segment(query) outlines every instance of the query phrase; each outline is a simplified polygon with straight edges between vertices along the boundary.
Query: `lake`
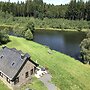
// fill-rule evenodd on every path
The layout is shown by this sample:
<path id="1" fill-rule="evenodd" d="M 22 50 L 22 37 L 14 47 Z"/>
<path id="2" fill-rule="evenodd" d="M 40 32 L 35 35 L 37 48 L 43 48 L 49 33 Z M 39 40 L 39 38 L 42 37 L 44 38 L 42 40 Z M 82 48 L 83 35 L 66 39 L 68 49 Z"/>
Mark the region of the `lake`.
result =
<path id="1" fill-rule="evenodd" d="M 79 46 L 82 40 L 85 38 L 86 34 L 83 32 L 76 32 L 72 31 L 68 32 L 64 31 L 47 31 L 43 30 L 41 31 L 36 31 L 34 34 L 34 41 L 43 45 L 45 45 L 49 47 L 50 49 L 58 51 L 68 55 L 75 58 L 75 59 L 79 59 L 80 60 L 79 56 L 80 58 L 80 47 Z"/>

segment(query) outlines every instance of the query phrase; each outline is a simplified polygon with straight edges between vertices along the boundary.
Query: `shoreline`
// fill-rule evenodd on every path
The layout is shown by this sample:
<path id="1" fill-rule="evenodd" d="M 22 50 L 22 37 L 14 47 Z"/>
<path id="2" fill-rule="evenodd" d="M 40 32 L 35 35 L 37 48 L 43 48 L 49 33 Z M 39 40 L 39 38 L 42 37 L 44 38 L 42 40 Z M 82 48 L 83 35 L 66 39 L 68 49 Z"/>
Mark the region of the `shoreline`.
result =
<path id="1" fill-rule="evenodd" d="M 69 31 L 67 32 L 71 31 L 76 32 L 74 31 L 78 32 L 87 32 L 89 30 L 90 30 L 90 29 L 81 29 L 83 30 L 79 31 L 78 29 L 65 29 L 53 28 L 39 28 L 35 27 L 35 30 L 40 30 L 53 31 Z M 9 27 L 13 28 L 15 26 L 2 24 L 1 26 L 0 24 L 0 27 L 7 28 L 11 28 Z M 24 27 L 20 27 L 18 28 L 22 28 Z"/>
<path id="2" fill-rule="evenodd" d="M 19 50 L 23 50 L 21 51 L 26 52 L 30 54 L 31 55 L 31 59 L 35 61 L 37 60 L 38 63 L 42 66 L 48 68 L 49 72 L 50 73 L 52 77 L 52 81 L 51 82 L 55 84 L 59 89 L 62 88 L 63 90 L 67 88 L 64 87 L 67 85 L 69 85 L 70 87 L 71 83 L 72 82 L 72 86 L 77 85 L 77 79 L 78 81 L 79 82 L 83 82 L 82 84 L 83 84 L 82 88 L 86 87 L 85 88 L 85 90 L 90 89 L 88 81 L 90 80 L 90 74 L 89 70 L 90 68 L 87 67 L 80 62 L 71 57 L 56 51 L 52 50 L 52 54 L 49 54 L 48 51 L 49 49 L 45 47 L 44 46 L 37 43 L 31 41 L 27 41 L 27 40 L 23 38 L 11 37 L 10 36 L 10 40 L 13 42 L 8 43 L 7 46 L 11 48 L 13 47 L 18 49 Z M 81 79 L 82 72 L 83 74 L 84 80 L 82 77 Z M 78 87 L 79 85 L 80 87 L 81 83 L 78 83 Z M 71 81 L 73 80 L 76 82 L 73 82 Z M 71 90 L 69 87 L 68 90 Z M 63 83 L 63 85 L 60 84 Z M 83 83 L 86 82 L 88 83 Z M 24 45 L 23 43 L 24 41 Z M 78 89 L 80 89 L 79 87 Z M 84 72 L 86 73 L 83 73 Z M 74 78 L 71 78 L 72 77 Z M 64 84 L 65 83 L 67 84 Z"/>
<path id="3" fill-rule="evenodd" d="M 83 29 L 80 31 L 79 31 L 76 29 L 65 29 L 61 30 L 63 29 L 51 28 L 35 28 L 35 30 L 44 30 L 49 31 L 47 30 L 52 31 L 69 31 L 67 32 L 71 31 L 82 32 L 87 32 L 89 30 L 87 29 Z"/>

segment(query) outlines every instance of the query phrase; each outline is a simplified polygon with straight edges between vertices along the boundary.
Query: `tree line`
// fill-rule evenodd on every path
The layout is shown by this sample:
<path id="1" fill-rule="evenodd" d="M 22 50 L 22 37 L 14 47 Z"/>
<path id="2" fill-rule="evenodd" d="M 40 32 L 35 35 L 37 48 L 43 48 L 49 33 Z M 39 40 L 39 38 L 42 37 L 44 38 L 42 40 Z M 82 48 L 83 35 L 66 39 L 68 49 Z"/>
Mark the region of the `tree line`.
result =
<path id="1" fill-rule="evenodd" d="M 9 35 L 17 36 L 18 37 L 22 37 L 28 40 L 33 40 L 33 35 L 35 28 L 33 22 L 29 21 L 23 28 L 21 28 L 18 26 L 17 25 L 15 26 L 1 25 L 0 26 L 0 46 L 2 44 L 6 44 L 7 43 L 11 40 L 9 40 Z"/>
<path id="2" fill-rule="evenodd" d="M 42 19 L 46 17 L 51 18 L 63 18 L 73 20 L 79 19 L 79 20 L 83 19 L 90 20 L 90 0 L 86 2 L 85 2 L 82 0 L 77 0 L 79 1 L 74 0 L 70 0 L 72 1 L 68 4 L 62 5 L 63 4 L 59 5 L 47 4 L 42 1 L 44 0 L 27 0 L 24 2 L 21 1 L 20 3 L 19 1 L 15 3 L 14 1 L 14 3 L 9 1 L 7 2 L 2 2 L 1 0 L 0 5 L 0 9 L 1 11 L 10 13 L 14 16 L 21 17 L 19 16 L 28 17 L 26 16 L 30 17 L 33 16 L 33 17 Z"/>
<path id="3" fill-rule="evenodd" d="M 0 2 L 0 10 L 4 12 L 12 13 L 14 17 L 15 16 L 23 16 L 25 17 L 30 16 L 28 17 L 32 16 L 36 18 L 41 18 L 41 19 L 45 17 L 52 18 L 58 18 L 63 17 L 61 18 L 65 17 L 62 15 L 65 15 L 65 12 L 67 8 L 67 5 L 62 5 L 56 6 L 44 3 L 43 4 L 43 0 L 27 0 L 24 2 L 21 1 L 20 3 L 19 0 L 16 4 L 15 2 L 13 3 L 9 2 L 11 1 L 7 2 Z"/>
<path id="4" fill-rule="evenodd" d="M 90 0 L 87 1 L 86 3 L 82 0 L 76 1 L 78 0 L 71 0 L 70 4 L 69 2 L 68 11 L 66 13 L 66 18 L 73 20 L 79 19 L 78 20 L 84 19 L 85 20 L 90 20 Z"/>

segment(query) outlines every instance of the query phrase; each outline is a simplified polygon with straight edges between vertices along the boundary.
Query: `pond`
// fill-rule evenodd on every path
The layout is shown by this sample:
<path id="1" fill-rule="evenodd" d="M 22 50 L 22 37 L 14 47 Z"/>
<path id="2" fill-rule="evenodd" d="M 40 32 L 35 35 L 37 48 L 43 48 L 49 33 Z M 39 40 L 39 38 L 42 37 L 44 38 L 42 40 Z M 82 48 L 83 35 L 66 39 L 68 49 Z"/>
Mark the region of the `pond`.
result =
<path id="1" fill-rule="evenodd" d="M 50 49 L 58 51 L 68 55 L 75 58 L 76 59 L 80 60 L 79 56 L 80 58 L 80 47 L 79 46 L 82 40 L 85 38 L 86 34 L 83 32 L 79 32 L 69 31 L 71 32 L 67 31 L 69 32 L 61 31 L 47 31 L 44 30 L 40 31 L 36 31 L 34 34 L 34 41 L 41 44 L 48 46 Z"/>

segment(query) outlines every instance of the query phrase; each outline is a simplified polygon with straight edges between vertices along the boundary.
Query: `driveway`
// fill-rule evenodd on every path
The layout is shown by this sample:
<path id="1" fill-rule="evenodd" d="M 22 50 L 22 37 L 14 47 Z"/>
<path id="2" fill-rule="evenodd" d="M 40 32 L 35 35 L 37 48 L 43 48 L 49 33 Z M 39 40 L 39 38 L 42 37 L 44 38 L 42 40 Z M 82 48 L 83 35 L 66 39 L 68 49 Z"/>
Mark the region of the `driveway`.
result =
<path id="1" fill-rule="evenodd" d="M 57 87 L 53 84 L 51 82 L 51 77 L 53 77 L 49 74 L 45 74 L 44 76 L 40 78 L 40 82 L 41 80 L 48 89 L 49 90 L 57 90 Z"/>

